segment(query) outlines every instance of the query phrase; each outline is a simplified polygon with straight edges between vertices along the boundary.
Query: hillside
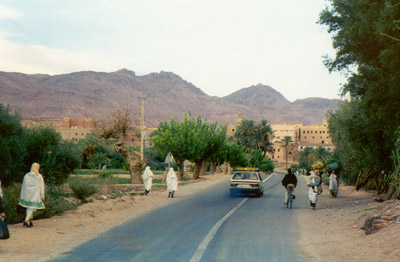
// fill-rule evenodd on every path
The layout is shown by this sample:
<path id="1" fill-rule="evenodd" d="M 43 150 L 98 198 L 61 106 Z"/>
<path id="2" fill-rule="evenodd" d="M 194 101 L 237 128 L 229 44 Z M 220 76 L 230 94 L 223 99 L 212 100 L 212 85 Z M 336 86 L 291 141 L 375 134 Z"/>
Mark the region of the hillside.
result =
<path id="1" fill-rule="evenodd" d="M 241 112 L 244 118 L 257 120 L 266 119 L 273 123 L 288 122 L 320 123 L 328 109 L 336 108 L 340 100 L 325 100 L 318 98 L 303 99 L 291 103 L 278 92 L 272 88 L 261 84 L 240 90 L 224 98 L 212 97 L 207 95 L 197 87 L 173 73 L 167 72 L 153 73 L 138 77 L 134 72 L 124 69 L 110 73 L 86 71 L 53 76 L 41 74 L 32 75 L 17 73 L 0 72 L 0 101 L 4 104 L 8 104 L 19 111 L 22 116 L 62 117 L 66 116 L 76 118 L 90 117 L 100 121 L 106 121 L 114 110 L 129 107 L 139 116 L 141 99 L 145 99 L 145 122 L 150 127 L 156 127 L 160 121 L 168 121 L 173 117 L 180 119 L 189 111 L 194 115 L 199 115 L 212 121 L 233 123 L 235 116 Z"/>

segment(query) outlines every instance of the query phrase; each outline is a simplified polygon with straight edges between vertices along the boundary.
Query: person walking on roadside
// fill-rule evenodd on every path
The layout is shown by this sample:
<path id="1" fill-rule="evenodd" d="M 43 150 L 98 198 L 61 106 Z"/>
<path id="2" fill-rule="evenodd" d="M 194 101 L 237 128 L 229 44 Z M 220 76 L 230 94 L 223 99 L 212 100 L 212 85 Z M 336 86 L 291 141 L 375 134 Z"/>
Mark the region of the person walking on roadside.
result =
<path id="1" fill-rule="evenodd" d="M 282 186 L 286 187 L 285 188 L 285 199 L 284 204 L 287 205 L 288 199 L 288 185 L 293 185 L 293 189 L 294 188 L 297 186 L 297 179 L 295 175 L 293 174 L 291 169 L 290 168 L 286 170 L 289 172 L 286 174 L 282 180 Z M 293 199 L 295 198 L 294 193 L 293 191 L 292 197 L 293 195 Z"/>
<path id="2" fill-rule="evenodd" d="M 6 216 L 5 211 L 3 204 L 2 198 L 3 200 L 3 194 L 1 184 L 1 180 L 0 182 L 0 219 L 5 219 Z"/>
<path id="3" fill-rule="evenodd" d="M 331 197 L 337 197 L 339 188 L 339 180 L 337 175 L 337 171 L 335 170 L 330 171 L 329 169 L 328 173 L 329 179 L 329 189 Z"/>
<path id="4" fill-rule="evenodd" d="M 26 216 L 22 226 L 28 227 L 28 228 L 33 226 L 33 213 L 38 209 L 44 209 L 45 207 L 44 203 L 45 195 L 45 190 L 44 181 L 42 176 L 39 172 L 40 165 L 37 163 L 33 163 L 30 172 L 24 175 L 19 201 L 19 205 L 26 208 Z"/>
<path id="5" fill-rule="evenodd" d="M 150 168 L 150 166 L 147 166 L 145 169 L 143 174 L 142 177 L 145 190 L 145 195 L 146 195 L 150 192 L 152 185 L 152 180 L 154 175 Z"/>
<path id="6" fill-rule="evenodd" d="M 313 210 L 315 210 L 318 196 L 318 185 L 320 184 L 320 180 L 321 180 L 314 170 L 312 171 L 311 171 L 309 176 L 308 177 L 308 184 L 309 190 L 308 194 L 310 202 L 310 204 Z"/>
<path id="7" fill-rule="evenodd" d="M 173 168 L 170 168 L 167 174 L 166 181 L 167 186 L 167 190 L 169 193 L 168 197 L 171 198 L 175 197 L 174 196 L 175 191 L 177 191 L 178 182 L 176 174 Z"/>

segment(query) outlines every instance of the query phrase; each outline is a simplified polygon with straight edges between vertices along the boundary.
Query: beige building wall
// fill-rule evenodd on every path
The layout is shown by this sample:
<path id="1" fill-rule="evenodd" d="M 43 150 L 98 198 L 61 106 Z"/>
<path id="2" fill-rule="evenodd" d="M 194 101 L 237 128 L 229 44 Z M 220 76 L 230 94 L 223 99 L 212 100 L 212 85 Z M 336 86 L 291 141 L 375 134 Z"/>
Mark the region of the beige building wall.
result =
<path id="1" fill-rule="evenodd" d="M 293 145 L 288 147 L 288 164 L 296 163 L 298 160 L 298 154 L 297 145 L 299 142 L 299 127 L 304 125 L 303 123 L 295 124 L 282 123 L 280 124 L 271 124 L 271 127 L 274 132 L 274 136 L 272 140 L 273 144 L 274 151 L 271 153 L 269 153 L 266 155 L 276 162 L 286 162 L 286 149 L 281 146 L 283 145 L 279 142 L 287 136 L 292 137 Z"/>
<path id="2" fill-rule="evenodd" d="M 322 124 L 323 125 L 312 125 L 300 127 L 299 132 L 299 144 L 298 146 L 300 151 L 304 149 L 306 147 L 316 147 L 321 146 L 327 148 L 327 150 L 332 152 L 334 148 L 330 135 L 329 136 L 328 124 L 326 120 L 324 120 Z"/>
<path id="3" fill-rule="evenodd" d="M 87 135 L 91 133 L 94 129 L 99 127 L 101 125 L 97 122 L 90 118 L 81 118 L 83 119 L 64 117 L 65 118 L 43 117 L 21 117 L 21 124 L 28 127 L 32 127 L 40 125 L 47 126 L 54 128 L 57 132 L 61 134 L 62 139 L 65 140 L 78 141 L 79 139 L 86 138 Z"/>
<path id="4" fill-rule="evenodd" d="M 66 129 L 64 128 L 63 128 L 56 129 L 56 131 L 61 134 L 63 140 L 77 141 L 81 139 L 85 138 L 94 130 L 91 128 L 70 128 Z"/>

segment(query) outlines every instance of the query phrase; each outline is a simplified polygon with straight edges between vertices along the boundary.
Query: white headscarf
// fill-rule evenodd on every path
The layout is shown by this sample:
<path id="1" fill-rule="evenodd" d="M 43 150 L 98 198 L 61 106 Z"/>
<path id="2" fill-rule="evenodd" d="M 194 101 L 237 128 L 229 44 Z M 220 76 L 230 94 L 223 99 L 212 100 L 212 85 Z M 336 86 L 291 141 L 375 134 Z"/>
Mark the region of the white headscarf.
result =
<path id="1" fill-rule="evenodd" d="M 150 191 L 152 186 L 152 179 L 154 175 L 149 166 L 147 166 L 142 176 L 143 181 L 145 189 L 146 190 Z"/>
<path id="2" fill-rule="evenodd" d="M 166 182 L 167 184 L 167 188 L 168 192 L 172 192 L 177 190 L 178 182 L 176 175 L 176 174 L 173 168 L 170 168 L 167 175 Z"/>

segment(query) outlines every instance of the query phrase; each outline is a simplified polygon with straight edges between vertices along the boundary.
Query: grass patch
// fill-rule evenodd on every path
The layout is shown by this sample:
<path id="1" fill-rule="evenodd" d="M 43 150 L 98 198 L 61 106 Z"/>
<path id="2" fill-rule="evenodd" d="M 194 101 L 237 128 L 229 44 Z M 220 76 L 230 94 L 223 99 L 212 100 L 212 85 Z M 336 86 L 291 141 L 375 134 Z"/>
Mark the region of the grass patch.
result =
<path id="1" fill-rule="evenodd" d="M 88 179 L 83 178 L 79 178 L 68 182 L 68 184 L 75 196 L 83 202 L 85 202 L 86 198 L 96 193 L 98 190 L 96 186 L 88 181 Z"/>
<path id="2" fill-rule="evenodd" d="M 73 174 L 78 175 L 104 175 L 121 174 L 130 174 L 128 170 L 116 169 L 96 170 L 98 169 L 77 169 L 76 171 L 75 169 Z"/>

